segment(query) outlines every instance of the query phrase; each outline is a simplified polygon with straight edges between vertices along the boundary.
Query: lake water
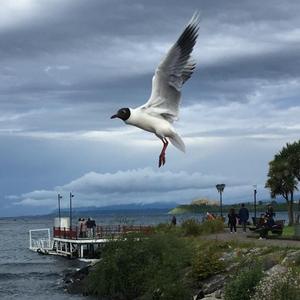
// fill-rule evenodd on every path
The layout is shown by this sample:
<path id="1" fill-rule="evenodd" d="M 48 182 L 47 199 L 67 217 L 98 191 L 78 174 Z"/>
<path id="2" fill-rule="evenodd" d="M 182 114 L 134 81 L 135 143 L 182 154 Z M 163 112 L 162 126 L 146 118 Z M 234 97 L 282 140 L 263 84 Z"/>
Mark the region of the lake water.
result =
<path id="1" fill-rule="evenodd" d="M 67 272 L 83 266 L 78 260 L 70 260 L 65 258 L 54 256 L 43 256 L 29 250 L 29 237 L 28 233 L 30 229 L 47 228 L 52 228 L 53 224 L 53 216 L 44 216 L 40 217 L 6 218 L 0 219 L 0 300 L 16 299 L 33 300 L 31 299 L 47 300 L 54 299 L 58 300 L 75 299 L 89 299 L 88 297 L 76 296 L 67 294 L 63 288 L 63 276 Z M 105 213 L 93 216 L 83 216 L 86 217 L 93 217 L 97 224 L 137 224 L 152 225 L 160 223 L 170 222 L 171 216 L 165 211 L 149 211 L 138 212 L 122 211 L 124 212 Z M 201 220 L 203 216 L 200 214 L 196 215 L 184 215 L 176 217 L 179 223 L 186 219 L 193 217 Z M 286 219 L 287 213 L 280 213 L 276 215 L 276 219 Z M 74 220 L 79 217 L 74 215 Z"/>

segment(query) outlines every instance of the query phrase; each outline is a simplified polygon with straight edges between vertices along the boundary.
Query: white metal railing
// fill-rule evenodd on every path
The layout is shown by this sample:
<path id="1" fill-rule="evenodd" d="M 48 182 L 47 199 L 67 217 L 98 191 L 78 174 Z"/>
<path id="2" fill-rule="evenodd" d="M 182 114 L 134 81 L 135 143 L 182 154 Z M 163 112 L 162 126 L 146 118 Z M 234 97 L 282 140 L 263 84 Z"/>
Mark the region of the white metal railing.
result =
<path id="1" fill-rule="evenodd" d="M 43 228 L 41 229 L 37 229 L 29 230 L 29 249 L 32 250 L 36 251 L 38 249 L 43 249 L 48 250 L 52 249 L 52 244 L 50 234 L 50 228 Z M 47 237 L 33 238 L 33 233 L 36 232 L 40 233 L 45 232 L 45 236 Z"/>

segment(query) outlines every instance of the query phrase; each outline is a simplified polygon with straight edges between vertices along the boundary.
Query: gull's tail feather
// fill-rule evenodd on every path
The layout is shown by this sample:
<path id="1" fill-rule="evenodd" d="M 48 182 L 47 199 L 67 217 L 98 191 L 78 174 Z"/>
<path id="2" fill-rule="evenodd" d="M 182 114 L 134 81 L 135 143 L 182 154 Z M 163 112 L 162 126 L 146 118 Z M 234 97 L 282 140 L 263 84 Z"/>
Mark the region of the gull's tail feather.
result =
<path id="1" fill-rule="evenodd" d="M 178 149 L 182 151 L 183 152 L 185 152 L 185 145 L 183 141 L 179 135 L 178 134 L 174 132 L 172 136 L 173 137 L 169 137 L 170 142 Z"/>

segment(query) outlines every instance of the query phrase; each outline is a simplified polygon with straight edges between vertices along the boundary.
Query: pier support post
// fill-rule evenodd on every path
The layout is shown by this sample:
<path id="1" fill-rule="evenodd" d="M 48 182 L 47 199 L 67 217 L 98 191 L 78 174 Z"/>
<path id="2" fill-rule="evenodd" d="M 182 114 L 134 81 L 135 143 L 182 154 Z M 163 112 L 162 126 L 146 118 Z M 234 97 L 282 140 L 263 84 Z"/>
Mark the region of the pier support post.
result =
<path id="1" fill-rule="evenodd" d="M 80 258 L 83 258 L 83 251 L 84 253 L 83 249 L 83 245 L 80 245 Z"/>

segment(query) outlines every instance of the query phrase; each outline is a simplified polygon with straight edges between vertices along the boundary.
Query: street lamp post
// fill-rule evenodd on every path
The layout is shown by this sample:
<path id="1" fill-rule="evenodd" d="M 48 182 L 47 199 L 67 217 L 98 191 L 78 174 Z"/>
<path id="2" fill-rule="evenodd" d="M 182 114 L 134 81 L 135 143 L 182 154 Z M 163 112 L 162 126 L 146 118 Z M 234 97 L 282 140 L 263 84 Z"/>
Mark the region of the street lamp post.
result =
<path id="1" fill-rule="evenodd" d="M 71 191 L 70 193 L 70 230 L 72 230 L 72 198 L 74 197 L 74 193 L 73 195 Z"/>
<path id="2" fill-rule="evenodd" d="M 257 190 L 257 185 L 253 185 L 254 191 L 254 225 L 256 225 L 256 219 L 257 215 L 256 208 L 256 204 L 257 200 L 256 202 L 257 198 L 256 200 Z"/>
<path id="3" fill-rule="evenodd" d="M 225 184 L 217 184 L 216 187 L 220 195 L 220 211 L 221 217 L 223 217 L 222 204 L 222 194 L 224 190 L 225 186 Z"/>
<path id="4" fill-rule="evenodd" d="M 61 225 L 61 208 L 60 201 L 62 198 L 62 197 L 58 192 L 58 210 L 59 224 L 59 228 Z"/>

